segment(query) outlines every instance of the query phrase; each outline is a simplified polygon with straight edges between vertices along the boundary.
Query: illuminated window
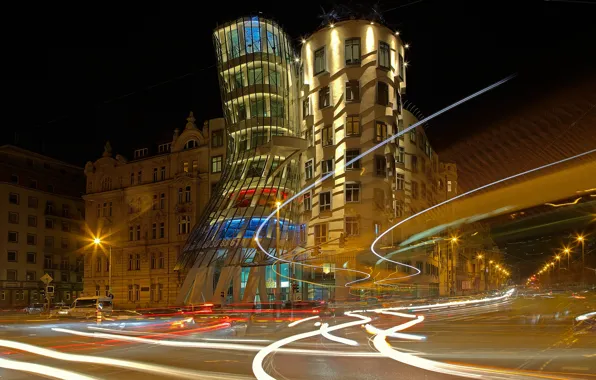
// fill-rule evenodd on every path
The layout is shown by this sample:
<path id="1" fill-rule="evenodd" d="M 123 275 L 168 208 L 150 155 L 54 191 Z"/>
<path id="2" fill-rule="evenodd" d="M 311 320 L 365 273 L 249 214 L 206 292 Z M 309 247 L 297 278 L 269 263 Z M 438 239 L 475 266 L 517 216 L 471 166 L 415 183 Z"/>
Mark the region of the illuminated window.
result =
<path id="1" fill-rule="evenodd" d="M 360 130 L 360 119 L 359 115 L 355 115 L 351 116 L 348 116 L 346 120 L 346 135 L 349 136 L 360 135 L 361 131 Z"/>
<path id="2" fill-rule="evenodd" d="M 307 211 L 311 210 L 312 205 L 312 201 L 311 197 L 312 195 L 310 191 L 309 191 L 304 194 L 304 210 Z"/>
<path id="3" fill-rule="evenodd" d="M 360 184 L 358 183 L 346 183 L 345 186 L 345 199 L 346 203 L 360 202 Z"/>
<path id="4" fill-rule="evenodd" d="M 257 20 L 250 26 L 245 27 L 245 35 L 246 51 L 248 54 L 261 51 L 261 42 L 260 29 Z"/>
<path id="5" fill-rule="evenodd" d="M 325 146 L 333 145 L 333 130 L 332 126 L 326 126 L 322 128 L 321 133 L 322 145 Z"/>
<path id="6" fill-rule="evenodd" d="M 398 150 L 396 157 L 396 162 L 399 163 L 404 164 L 405 162 L 405 150 L 403 147 L 399 147 Z"/>
<path id="7" fill-rule="evenodd" d="M 448 180 L 450 181 L 447 181 L 447 191 L 450 192 L 452 191 L 452 181 Z"/>
<path id="8" fill-rule="evenodd" d="M 251 85 L 259 84 L 263 84 L 263 71 L 261 67 L 255 67 L 257 68 L 252 68 L 248 70 L 248 84 Z"/>
<path id="9" fill-rule="evenodd" d="M 326 63 L 325 48 L 323 45 L 323 47 L 315 51 L 314 56 L 314 74 L 316 75 L 326 71 Z"/>
<path id="10" fill-rule="evenodd" d="M 319 90 L 319 109 L 322 109 L 330 106 L 331 105 L 330 96 L 330 89 L 327 85 Z"/>
<path id="11" fill-rule="evenodd" d="M 333 159 L 326 159 L 328 160 L 323 160 L 321 163 L 321 170 L 323 175 L 330 173 L 333 169 Z"/>
<path id="12" fill-rule="evenodd" d="M 398 217 L 403 217 L 404 215 L 404 209 L 405 207 L 403 201 L 397 201 L 396 199 L 395 204 L 395 216 Z"/>
<path id="13" fill-rule="evenodd" d="M 236 89 L 241 89 L 243 86 L 243 75 L 242 71 L 240 71 L 234 74 L 234 80 L 233 82 Z"/>
<path id="14" fill-rule="evenodd" d="M 396 190 L 403 190 L 404 188 L 405 178 L 404 174 L 396 174 Z"/>
<path id="15" fill-rule="evenodd" d="M 380 41 L 379 43 L 378 58 L 378 64 L 380 67 L 389 69 L 390 67 L 390 48 L 388 44 Z"/>
<path id="16" fill-rule="evenodd" d="M 349 81 L 347 82 L 346 83 L 346 101 L 349 101 L 356 102 L 360 100 L 359 95 L 359 82 L 357 81 Z"/>
<path id="17" fill-rule="evenodd" d="M 281 74 L 277 71 L 272 70 L 274 69 L 270 69 L 269 74 L 269 84 L 272 86 L 281 86 L 280 75 Z"/>
<path id="18" fill-rule="evenodd" d="M 331 192 L 327 191 L 328 192 L 323 192 L 319 193 L 319 208 L 320 212 L 329 211 L 331 210 Z"/>
<path id="19" fill-rule="evenodd" d="M 277 56 L 281 56 L 282 51 L 282 47 L 279 42 L 279 37 L 272 32 L 271 31 L 267 31 L 266 35 L 267 43 L 267 49 L 268 53 L 272 53 Z"/>
<path id="20" fill-rule="evenodd" d="M 259 98 L 255 100 L 251 100 L 250 105 L 251 117 L 262 117 L 267 116 L 265 106 L 265 102 L 263 98 Z"/>
<path id="21" fill-rule="evenodd" d="M 360 62 L 360 38 L 351 38 L 345 40 L 345 61 L 346 65 L 359 64 Z"/>
<path id="22" fill-rule="evenodd" d="M 355 158 L 360 155 L 360 149 L 349 149 L 347 150 L 346 151 L 345 157 L 346 163 L 346 169 L 360 169 L 360 161 L 359 159 L 349 164 L 348 163 Z"/>
<path id="23" fill-rule="evenodd" d="M 375 125 L 375 141 L 378 142 L 384 141 L 387 137 L 387 125 L 384 123 L 376 120 Z"/>
<path id="24" fill-rule="evenodd" d="M 359 235 L 360 229 L 360 222 L 358 217 L 353 216 L 349 216 L 345 218 L 345 230 L 346 236 L 355 236 Z"/>
<path id="25" fill-rule="evenodd" d="M 305 163 L 305 179 L 308 180 L 312 179 L 313 177 L 313 159 L 309 160 Z"/>
<path id="26" fill-rule="evenodd" d="M 234 29 L 227 33 L 226 43 L 229 57 L 230 58 L 236 58 L 240 56 L 240 41 L 238 31 L 237 29 Z"/>
<path id="27" fill-rule="evenodd" d="M 214 173 L 219 173 L 222 171 L 223 157 L 223 156 L 219 155 L 221 156 L 216 156 L 211 158 L 211 172 Z"/>
<path id="28" fill-rule="evenodd" d="M 189 215 L 184 215 L 179 218 L 179 234 L 188 234 L 190 231 L 191 224 L 190 217 Z"/>
<path id="29" fill-rule="evenodd" d="M 284 105 L 282 101 L 280 101 L 272 99 L 270 103 L 270 111 L 271 117 L 283 117 L 284 115 Z"/>
<path id="30" fill-rule="evenodd" d="M 388 84 L 384 82 L 379 81 L 377 84 L 377 104 L 387 106 L 389 103 L 389 95 Z"/>

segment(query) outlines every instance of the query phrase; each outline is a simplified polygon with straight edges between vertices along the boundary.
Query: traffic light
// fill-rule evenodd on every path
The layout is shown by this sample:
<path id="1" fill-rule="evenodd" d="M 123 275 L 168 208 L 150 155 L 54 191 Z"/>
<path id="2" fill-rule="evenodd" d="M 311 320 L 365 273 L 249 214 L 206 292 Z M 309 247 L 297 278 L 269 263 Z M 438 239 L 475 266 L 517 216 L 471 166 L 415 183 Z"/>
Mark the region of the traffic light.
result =
<path id="1" fill-rule="evenodd" d="M 297 282 L 293 282 L 292 285 L 292 289 L 294 293 L 298 293 L 299 291 L 299 284 Z"/>
<path id="2" fill-rule="evenodd" d="M 221 298 L 225 298 L 225 292 L 223 291 L 222 290 L 220 294 Z"/>

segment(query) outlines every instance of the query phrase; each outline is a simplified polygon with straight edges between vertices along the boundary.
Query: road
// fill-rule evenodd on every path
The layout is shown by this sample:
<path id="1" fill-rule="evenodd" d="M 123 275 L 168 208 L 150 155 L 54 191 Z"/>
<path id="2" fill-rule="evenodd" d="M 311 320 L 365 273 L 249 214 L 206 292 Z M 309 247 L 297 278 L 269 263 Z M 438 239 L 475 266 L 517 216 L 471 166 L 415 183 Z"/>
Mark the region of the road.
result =
<path id="1" fill-rule="evenodd" d="M 0 338 L 3 345 L 17 342 L 50 349 L 67 354 L 81 355 L 87 362 L 74 362 L 6 348 L 0 349 L 0 358 L 23 364 L 25 370 L 33 364 L 48 366 L 40 376 L 18 370 L 0 369 L 1 379 L 29 379 L 47 376 L 59 377 L 51 369 L 61 369 L 96 378 L 109 379 L 207 378 L 220 379 L 254 379 L 254 356 L 267 345 L 300 334 L 319 330 L 318 322 L 329 323 L 330 328 L 350 323 L 354 325 L 331 332 L 332 336 L 350 340 L 352 345 L 330 340 L 319 334 L 293 342 L 265 356 L 261 367 L 265 373 L 277 379 L 463 379 L 468 371 L 452 365 L 474 366 L 471 371 L 483 370 L 484 378 L 596 378 L 596 333 L 580 334 L 571 329 L 574 316 L 596 309 L 594 295 L 582 300 L 561 295 L 550 298 L 512 298 L 486 304 L 460 308 L 402 311 L 425 316 L 425 320 L 402 332 L 426 336 L 422 341 L 386 338 L 392 347 L 405 355 L 405 363 L 383 356 L 375 346 L 373 336 L 360 325 L 367 323 L 379 329 L 387 329 L 413 320 L 404 317 L 368 312 L 357 312 L 361 316 L 372 320 L 359 322 L 356 316 L 307 320 L 291 328 L 284 323 L 276 330 L 269 328 L 245 330 L 242 326 L 193 333 L 183 329 L 173 336 L 139 331 L 124 336 L 117 323 L 103 323 L 101 327 L 89 322 L 48 320 L 32 317 L 0 317 Z M 433 364 L 429 367 L 416 362 L 417 357 L 448 364 Z M 136 338 L 151 339 L 143 341 L 122 341 L 122 336 Z M 88 334 L 99 333 L 108 334 L 100 338 L 73 334 Z M 186 344 L 192 347 L 171 347 L 163 344 Z M 108 359 L 118 359 L 121 363 L 103 362 Z"/>

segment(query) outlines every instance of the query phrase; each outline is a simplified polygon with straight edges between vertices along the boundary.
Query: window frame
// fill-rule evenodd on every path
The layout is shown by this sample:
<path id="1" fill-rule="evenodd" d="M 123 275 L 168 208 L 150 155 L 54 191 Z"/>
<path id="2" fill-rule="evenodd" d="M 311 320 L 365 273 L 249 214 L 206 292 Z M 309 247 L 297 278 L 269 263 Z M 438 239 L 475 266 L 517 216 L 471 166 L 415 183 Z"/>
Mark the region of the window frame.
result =
<path id="1" fill-rule="evenodd" d="M 358 80 L 350 80 L 345 82 L 345 101 L 348 102 L 360 102 L 360 84 Z M 352 94 L 352 97 L 348 96 L 348 94 Z"/>
<path id="2" fill-rule="evenodd" d="M 352 37 L 344 39 L 344 61 L 346 66 L 361 65 L 361 56 L 362 52 L 361 45 L 361 37 Z M 357 46 L 358 52 L 358 57 L 354 59 L 354 47 Z M 352 56 L 352 59 L 348 60 L 348 48 L 350 51 L 350 56 Z M 358 42 L 355 45 L 354 42 Z"/>
<path id="3" fill-rule="evenodd" d="M 361 152 L 359 148 L 351 148 L 345 150 L 344 158 L 345 162 L 345 170 L 361 170 L 361 160 L 359 159 L 356 161 L 348 165 L 349 164 L 347 164 L 350 159 L 348 159 L 348 153 L 351 152 L 357 152 L 355 156 L 354 157 L 360 156 Z"/>
<path id="4" fill-rule="evenodd" d="M 391 69 L 391 49 L 389 44 L 383 41 L 379 41 L 378 46 L 377 58 L 378 62 L 378 67 L 385 69 Z M 384 55 L 386 52 L 386 58 Z M 385 57 L 386 59 L 386 63 L 385 61 Z"/>
<path id="5" fill-rule="evenodd" d="M 327 71 L 326 59 L 326 46 L 324 45 L 318 49 L 313 52 L 313 72 L 314 76 L 324 73 Z M 323 62 L 317 62 L 319 58 Z M 322 66 L 319 69 L 318 66 Z"/>
<path id="6" fill-rule="evenodd" d="M 319 211 L 320 213 L 329 211 L 329 213 L 332 209 L 332 192 L 330 191 L 322 191 L 318 193 L 319 197 Z M 323 203 L 323 200 L 326 200 L 327 196 L 325 195 L 328 195 L 328 203 Z"/>
<path id="7" fill-rule="evenodd" d="M 312 159 L 310 159 L 305 162 L 305 180 L 309 180 L 313 179 L 314 175 L 314 160 Z M 309 168 L 310 170 L 310 171 L 308 170 Z M 310 172 L 310 176 L 309 174 Z"/>
<path id="8" fill-rule="evenodd" d="M 331 90 L 329 86 L 324 86 L 319 89 L 318 94 L 318 108 L 321 110 L 332 106 L 331 97 Z"/>
<path id="9" fill-rule="evenodd" d="M 346 116 L 346 123 L 345 132 L 346 136 L 361 136 L 361 130 L 360 115 L 350 115 Z M 359 132 L 354 132 L 354 122 L 357 121 L 358 131 Z M 350 127 L 348 126 L 351 126 L 351 130 L 350 132 Z"/>
<path id="10" fill-rule="evenodd" d="M 219 155 L 211 157 L 211 166 L 210 164 L 211 173 L 214 174 L 221 173 L 223 169 L 223 155 Z"/>
<path id="11" fill-rule="evenodd" d="M 379 80 L 377 83 L 376 102 L 376 104 L 384 106 L 389 106 L 390 101 L 389 96 L 389 84 Z"/>
<path id="12" fill-rule="evenodd" d="M 358 182 L 353 182 L 349 181 L 344 183 L 344 197 L 345 203 L 360 203 L 361 201 L 361 184 Z M 348 194 L 350 194 L 350 200 L 348 200 Z"/>

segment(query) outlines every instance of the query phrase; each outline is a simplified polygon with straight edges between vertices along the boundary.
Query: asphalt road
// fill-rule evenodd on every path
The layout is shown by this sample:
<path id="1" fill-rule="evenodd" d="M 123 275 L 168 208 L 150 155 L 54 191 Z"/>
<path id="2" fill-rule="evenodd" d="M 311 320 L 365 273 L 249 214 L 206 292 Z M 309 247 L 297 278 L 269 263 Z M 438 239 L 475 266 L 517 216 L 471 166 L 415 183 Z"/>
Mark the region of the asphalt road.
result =
<path id="1" fill-rule="evenodd" d="M 139 328 L 130 336 L 152 339 L 151 344 L 119 340 L 123 333 L 117 323 L 105 323 L 101 326 L 85 321 L 62 321 L 20 316 L 0 316 L 0 338 L 4 347 L 0 349 L 0 367 L 6 358 L 30 370 L 34 364 L 47 366 L 40 376 L 18 370 L 0 369 L 0 379 L 27 379 L 57 376 L 52 370 L 61 369 L 96 378 L 109 379 L 155 379 L 168 378 L 244 379 L 253 378 L 253 360 L 258 351 L 267 345 L 285 338 L 320 329 L 314 324 L 322 319 L 309 320 L 291 328 L 284 322 L 278 330 L 272 328 L 273 323 L 264 324 L 264 328 L 228 328 L 190 333 L 185 330 L 175 335 L 148 334 L 146 326 Z M 426 310 L 415 312 L 427 319 L 403 332 L 426 336 L 422 342 L 388 337 L 389 345 L 411 358 L 425 358 L 437 362 L 477 367 L 490 372 L 484 378 L 541 378 L 596 378 L 596 333 L 579 334 L 571 328 L 574 316 L 596 309 L 594 296 L 580 300 L 564 295 L 551 298 L 515 298 L 502 302 L 456 309 Z M 420 363 L 406 364 L 381 355 L 374 345 L 371 335 L 357 322 L 354 326 L 331 332 L 333 336 L 351 340 L 353 345 L 332 341 L 318 334 L 283 346 L 295 351 L 276 351 L 266 356 L 262 364 L 263 371 L 277 379 L 447 379 L 464 378 L 450 373 L 436 372 L 438 366 L 422 369 Z M 72 357 L 52 358 L 8 348 L 12 341 L 50 349 L 66 354 L 80 355 L 88 362 L 74 362 Z M 386 330 L 409 320 L 398 316 L 363 312 L 359 315 L 371 317 L 370 325 Z M 163 341 L 210 344 L 224 344 L 224 346 L 194 347 L 163 346 Z M 331 327 L 355 321 L 356 317 L 323 318 Z M 115 334 L 103 338 L 75 335 L 71 332 Z M 104 362 L 116 358 L 120 363 Z M 61 328 L 67 331 L 56 331 L 52 328 Z"/>

